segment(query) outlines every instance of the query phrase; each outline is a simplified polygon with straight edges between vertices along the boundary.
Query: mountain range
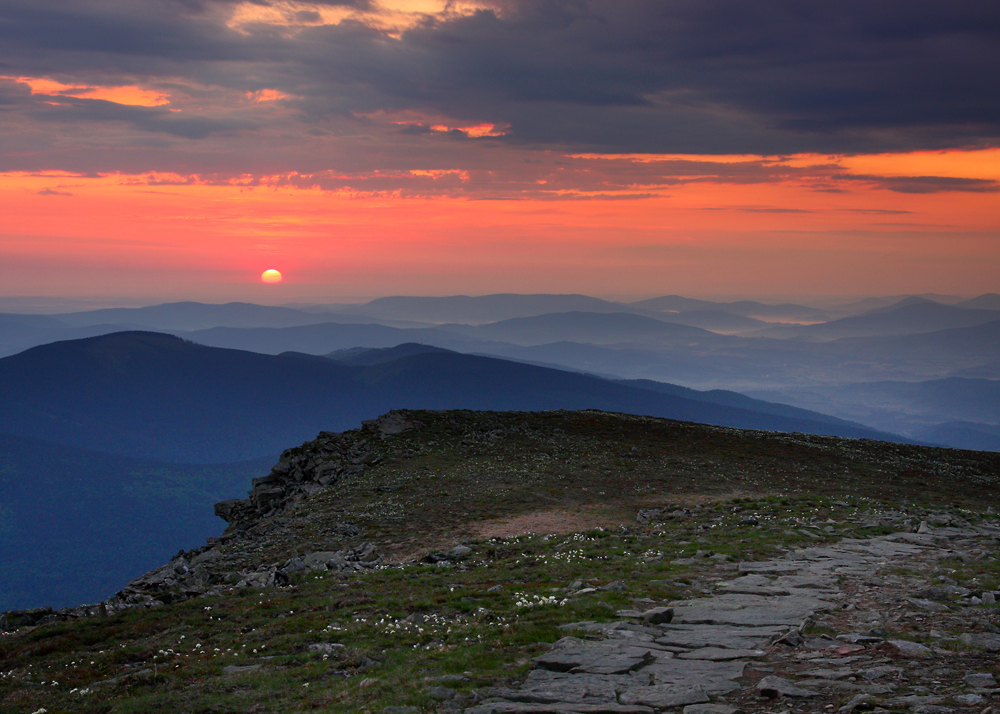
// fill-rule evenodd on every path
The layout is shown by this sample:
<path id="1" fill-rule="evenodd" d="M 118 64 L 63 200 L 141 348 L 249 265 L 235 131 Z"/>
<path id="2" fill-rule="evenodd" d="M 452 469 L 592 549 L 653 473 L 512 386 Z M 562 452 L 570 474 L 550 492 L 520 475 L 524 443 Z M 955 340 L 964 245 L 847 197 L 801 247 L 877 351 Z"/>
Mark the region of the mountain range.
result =
<path id="1" fill-rule="evenodd" d="M 650 415 L 726 426 L 891 439 L 891 435 L 819 414 L 780 412 L 747 402 L 736 407 L 708 396 L 696 399 L 577 373 L 444 350 L 416 351 L 405 347 L 372 365 L 353 364 L 296 353 L 272 355 L 208 347 L 159 333 L 123 332 L 43 346 L 0 360 L 0 432 L 129 456 L 192 463 L 236 461 L 265 456 L 314 436 L 319 430 L 340 431 L 393 408 L 507 410 L 596 409 Z"/>

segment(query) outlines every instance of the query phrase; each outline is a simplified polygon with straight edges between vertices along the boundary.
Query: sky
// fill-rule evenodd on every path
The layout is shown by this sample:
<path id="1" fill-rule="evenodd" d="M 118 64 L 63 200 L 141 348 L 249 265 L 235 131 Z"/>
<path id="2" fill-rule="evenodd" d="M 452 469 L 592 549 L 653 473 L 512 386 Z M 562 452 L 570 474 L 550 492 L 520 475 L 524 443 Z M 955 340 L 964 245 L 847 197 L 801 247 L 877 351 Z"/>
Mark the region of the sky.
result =
<path id="1" fill-rule="evenodd" d="M 1000 292 L 1000 6 L 995 2 L 868 1 L 568 0 L 0 0 L 0 296 L 34 296 L 323 302 L 395 294 L 429 295 L 544 292 L 646 297 L 654 295 L 836 295 Z M 280 284 L 260 281 L 265 268 L 282 271 Z"/>

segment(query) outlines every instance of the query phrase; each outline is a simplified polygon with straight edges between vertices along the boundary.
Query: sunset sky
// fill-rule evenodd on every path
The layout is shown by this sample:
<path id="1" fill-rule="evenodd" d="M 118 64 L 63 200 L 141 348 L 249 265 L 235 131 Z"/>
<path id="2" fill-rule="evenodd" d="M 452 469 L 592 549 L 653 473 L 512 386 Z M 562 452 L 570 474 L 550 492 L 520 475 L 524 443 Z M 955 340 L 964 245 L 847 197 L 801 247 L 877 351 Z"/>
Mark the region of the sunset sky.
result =
<path id="1" fill-rule="evenodd" d="M 0 0 L 0 295 L 317 302 L 393 294 L 441 295 L 504 292 L 573 292 L 635 298 L 672 293 L 695 295 L 831 295 L 1000 292 L 1000 5 L 995 2 L 764 2 L 697 0 L 393 0 Z M 280 269 L 282 283 L 262 283 L 261 272 Z"/>

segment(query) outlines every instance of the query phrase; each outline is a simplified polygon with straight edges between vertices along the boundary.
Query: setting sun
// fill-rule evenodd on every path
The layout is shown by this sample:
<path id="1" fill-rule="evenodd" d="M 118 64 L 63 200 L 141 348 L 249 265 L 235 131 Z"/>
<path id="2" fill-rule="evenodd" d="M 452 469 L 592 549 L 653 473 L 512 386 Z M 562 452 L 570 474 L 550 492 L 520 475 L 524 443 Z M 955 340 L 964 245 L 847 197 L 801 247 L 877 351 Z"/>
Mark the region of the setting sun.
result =
<path id="1" fill-rule="evenodd" d="M 278 283 L 282 281 L 283 277 L 279 271 L 275 269 L 267 269 L 261 275 L 261 280 L 265 283 Z"/>

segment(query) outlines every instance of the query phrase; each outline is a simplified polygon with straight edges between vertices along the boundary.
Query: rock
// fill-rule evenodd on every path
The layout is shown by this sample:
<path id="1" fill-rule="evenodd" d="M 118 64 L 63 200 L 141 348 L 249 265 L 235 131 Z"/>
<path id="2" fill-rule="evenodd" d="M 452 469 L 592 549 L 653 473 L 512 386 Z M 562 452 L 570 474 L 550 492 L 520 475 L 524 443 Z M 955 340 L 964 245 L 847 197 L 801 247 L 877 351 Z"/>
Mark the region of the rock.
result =
<path id="1" fill-rule="evenodd" d="M 979 633 L 962 633 L 959 637 L 959 642 L 965 646 L 995 652 L 1000 651 L 1000 635 Z"/>
<path id="2" fill-rule="evenodd" d="M 427 689 L 428 696 L 438 701 L 447 701 L 452 699 L 456 696 L 457 692 L 453 689 L 441 686 L 432 686 Z"/>
<path id="3" fill-rule="evenodd" d="M 654 685 L 634 687 L 628 689 L 620 695 L 619 700 L 621 704 L 636 704 L 650 706 L 656 709 L 661 709 L 708 702 L 709 698 L 703 688 L 696 686 L 688 687 L 673 685 Z"/>
<path id="4" fill-rule="evenodd" d="M 252 665 L 246 665 L 242 666 L 238 665 L 228 665 L 223 668 L 223 673 L 226 675 L 232 675 L 261 670 L 263 665 L 259 664 L 254 664 Z"/>
<path id="5" fill-rule="evenodd" d="M 0 631 L 7 632 L 13 631 L 23 627 L 29 627 L 38 624 L 45 618 L 53 614 L 53 608 L 47 607 L 9 611 L 0 616 Z"/>
<path id="6" fill-rule="evenodd" d="M 992 592 L 984 592 L 981 597 L 982 603 L 985 605 L 996 605 L 996 595 Z"/>
<path id="7" fill-rule="evenodd" d="M 836 635 L 836 639 L 845 642 L 852 644 L 861 644 L 863 645 L 881 643 L 884 639 L 876 636 L 853 633 Z"/>
<path id="8" fill-rule="evenodd" d="M 377 547 L 373 543 L 365 542 L 351 553 L 352 557 L 350 560 L 367 563 L 372 563 L 381 559 L 377 551 Z"/>
<path id="9" fill-rule="evenodd" d="M 912 594 L 913 598 L 921 599 L 925 598 L 941 600 L 943 599 L 964 597 L 970 594 L 970 589 L 951 584 L 930 586 Z"/>
<path id="10" fill-rule="evenodd" d="M 873 708 L 869 701 L 872 696 L 871 694 L 863 693 L 855 696 L 844 705 L 840 707 L 838 711 L 842 714 L 849 714 L 857 710 L 862 709 L 867 710 Z"/>
<path id="11" fill-rule="evenodd" d="M 647 524 L 659 519 L 661 511 L 658 509 L 642 509 L 638 511 L 636 521 L 641 524 Z"/>
<path id="12" fill-rule="evenodd" d="M 702 704 L 695 704 L 684 707 L 682 714 L 737 714 L 737 709 L 727 705 L 715 703 L 706 703 Z"/>
<path id="13" fill-rule="evenodd" d="M 780 644 L 792 647 L 796 647 L 801 644 L 804 640 L 803 638 L 797 629 L 792 629 L 775 641 L 776 644 Z"/>
<path id="14" fill-rule="evenodd" d="M 801 698 L 818 696 L 818 692 L 800 687 L 788 680 L 775 676 L 771 675 L 765 677 L 757 684 L 756 689 L 760 697 L 771 699 L 777 698 L 781 696 Z"/>
<path id="15" fill-rule="evenodd" d="M 362 428 L 367 431 L 377 431 L 381 436 L 394 435 L 406 432 L 420 426 L 419 422 L 412 420 L 405 415 L 397 411 L 391 411 L 376 419 L 363 421 Z"/>
<path id="16" fill-rule="evenodd" d="M 912 598 L 906 598 L 906 601 L 919 609 L 930 612 L 944 612 L 950 610 L 947 606 L 928 599 Z"/>
<path id="17" fill-rule="evenodd" d="M 574 637 L 567 637 L 557 642 L 553 649 L 535 659 L 535 663 L 539 667 L 556 672 L 581 672 L 597 674 L 625 674 L 640 668 L 656 659 L 647 648 L 605 642 L 597 643 L 587 643 Z"/>
<path id="18" fill-rule="evenodd" d="M 761 650 L 730 649 L 706 647 L 686 652 L 682 652 L 676 655 L 680 659 L 705 660 L 712 661 L 722 661 L 763 657 L 767 654 Z"/>
<path id="19" fill-rule="evenodd" d="M 997 683 L 992 673 L 968 673 L 963 679 L 966 685 L 978 689 L 989 689 L 997 687 Z"/>
<path id="20" fill-rule="evenodd" d="M 250 520 L 254 514 L 251 503 L 249 499 L 231 499 L 214 504 L 214 511 L 216 515 L 231 524 L 246 520 Z"/>
<path id="21" fill-rule="evenodd" d="M 621 581 L 612 581 L 603 586 L 597 589 L 604 591 L 617 592 L 626 592 L 628 589 L 627 585 Z"/>
<path id="22" fill-rule="evenodd" d="M 420 714 L 420 708 L 415 706 L 388 706 L 383 709 L 383 714 Z"/>
<path id="23" fill-rule="evenodd" d="M 345 648 L 344 644 L 334 643 L 316 643 L 308 645 L 307 650 L 318 652 L 325 655 L 331 655 Z"/>
<path id="24" fill-rule="evenodd" d="M 974 693 L 960 695 L 955 697 L 955 700 L 963 704 L 970 706 L 982 703 L 984 700 L 984 696 Z"/>
<path id="25" fill-rule="evenodd" d="M 931 655 L 931 650 L 927 647 L 921 644 L 904 640 L 888 640 L 887 644 L 900 654 L 909 657 L 925 657 Z"/>
<path id="26" fill-rule="evenodd" d="M 326 570 L 329 566 L 330 561 L 338 562 L 338 560 L 343 558 L 342 554 L 335 552 L 323 551 L 317 552 L 309 553 L 301 558 L 302 563 L 310 570 Z"/>
<path id="27" fill-rule="evenodd" d="M 462 545 L 457 545 L 448 552 L 448 556 L 451 560 L 458 561 L 463 560 L 470 555 L 472 551 L 469 547 Z"/>
<path id="28" fill-rule="evenodd" d="M 655 607 L 641 613 L 640 618 L 646 622 L 653 625 L 670 623 L 673 618 L 674 612 L 672 608 L 664 607 Z"/>

